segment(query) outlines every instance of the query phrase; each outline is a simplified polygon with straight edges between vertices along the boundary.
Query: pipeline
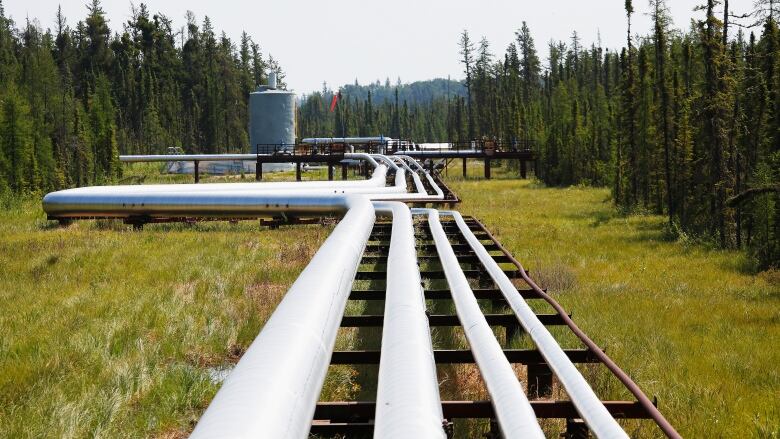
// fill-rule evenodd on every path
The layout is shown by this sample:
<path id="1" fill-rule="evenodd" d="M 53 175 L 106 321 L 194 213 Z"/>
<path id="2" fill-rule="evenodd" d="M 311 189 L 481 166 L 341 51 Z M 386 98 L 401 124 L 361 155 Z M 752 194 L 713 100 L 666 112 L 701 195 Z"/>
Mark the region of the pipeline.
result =
<path id="1" fill-rule="evenodd" d="M 375 219 L 374 208 L 367 198 L 358 196 L 344 197 L 333 196 L 322 200 L 321 208 L 347 213 L 286 294 L 258 336 L 229 375 L 193 431 L 191 438 L 242 438 L 257 437 L 280 438 L 307 438 L 316 405 L 327 371 L 341 319 L 343 315 L 354 278 Z M 314 201 L 303 198 L 301 202 Z"/>
<path id="2" fill-rule="evenodd" d="M 202 161 L 255 161 L 264 157 L 272 157 L 276 158 L 280 155 L 264 154 L 242 154 L 171 154 L 149 155 L 120 155 L 119 160 L 126 163 L 141 162 Z M 378 164 L 370 158 L 369 154 L 351 152 L 343 154 L 343 158 L 349 160 L 368 160 L 375 168 Z"/>
<path id="3" fill-rule="evenodd" d="M 440 187 L 437 184 L 429 172 L 422 167 L 417 160 L 405 155 L 396 155 L 390 157 L 392 157 L 401 159 L 413 164 L 418 170 L 420 172 L 425 176 L 429 183 L 436 193 L 438 199 L 444 199 L 444 194 Z M 409 169 L 408 166 L 405 168 Z"/>
<path id="4" fill-rule="evenodd" d="M 142 188 L 144 192 L 153 191 L 171 192 L 180 191 L 197 191 L 222 190 L 227 189 L 231 191 L 244 190 L 255 190 L 268 188 L 273 189 L 296 189 L 355 187 L 381 187 L 385 185 L 386 167 L 383 169 L 376 160 L 374 155 L 362 153 L 346 153 L 343 158 L 353 160 L 360 160 L 368 162 L 374 170 L 371 178 L 367 180 L 323 181 L 277 182 L 223 183 L 189 184 L 118 185 L 109 187 L 113 193 L 124 192 L 131 192 Z M 259 156 L 254 154 L 228 154 L 224 155 L 152 155 L 120 156 L 120 160 L 124 162 L 186 161 L 201 160 L 218 161 L 220 157 L 235 160 L 237 156 L 242 160 L 249 160 L 254 161 Z M 103 190 L 104 186 L 78 188 L 82 191 L 89 189 Z M 384 160 L 386 164 L 390 160 Z"/>
<path id="5" fill-rule="evenodd" d="M 394 141 L 394 139 L 388 137 L 380 136 L 378 137 L 330 137 L 308 138 L 303 138 L 301 143 L 318 145 L 323 144 L 364 144 L 371 143 L 386 144 Z"/>
<path id="6" fill-rule="evenodd" d="M 563 307 L 534 282 L 526 273 L 521 263 L 516 259 L 500 244 L 496 242 L 498 248 L 510 262 L 518 268 L 524 281 L 528 284 L 535 293 L 549 304 L 560 315 L 564 322 L 570 329 L 598 359 L 636 398 L 643 408 L 669 439 L 681 439 L 682 437 L 648 397 L 644 393 L 638 385 L 594 342 L 581 330 L 566 312 Z M 492 238 L 492 234 L 480 223 L 478 225 L 482 231 Z"/>
<path id="7" fill-rule="evenodd" d="M 436 195 L 429 195 L 420 184 L 417 193 L 406 193 L 405 168 L 398 169 L 394 186 L 384 187 L 387 168 L 384 164 L 380 165 L 369 154 L 354 154 L 376 165 L 375 174 L 367 185 L 366 181 L 350 182 L 262 183 L 231 183 L 164 185 L 101 186 L 63 190 L 47 194 L 43 200 L 44 211 L 52 218 L 107 217 L 119 218 L 138 217 L 204 216 L 213 217 L 238 217 L 261 216 L 267 213 L 268 206 L 259 206 L 263 196 L 286 194 L 290 196 L 300 196 L 303 190 L 311 197 L 364 194 L 373 200 L 425 202 L 443 199 L 443 192 L 434 184 Z M 301 205 L 286 206 L 282 199 L 271 203 L 279 212 L 291 215 L 320 214 L 318 210 Z M 412 173 L 413 178 L 419 179 L 416 173 Z M 347 183 L 338 186 L 332 183 Z"/>
<path id="8" fill-rule="evenodd" d="M 522 386 L 483 314 L 439 220 L 439 212 L 434 209 L 413 209 L 414 214 L 427 214 L 429 226 L 452 296 L 456 311 L 490 396 L 503 437 L 508 439 L 521 438 L 545 438 L 533 410 L 525 395 Z"/>
<path id="9" fill-rule="evenodd" d="M 413 222 L 409 208 L 403 203 L 373 203 L 378 214 L 392 214 L 392 231 L 387 266 L 386 296 L 378 380 L 374 438 L 444 438 L 442 407 L 440 402 L 430 330 L 425 310 L 425 302 L 416 254 Z"/>
<path id="10" fill-rule="evenodd" d="M 510 307 L 545 359 L 550 368 L 566 390 L 579 414 L 594 434 L 600 438 L 621 438 L 628 439 L 627 435 L 601 402 L 585 379 L 565 354 L 558 343 L 524 300 L 511 281 L 466 224 L 458 211 L 442 211 L 441 214 L 454 217 L 456 224 L 483 265 L 499 288 Z"/>

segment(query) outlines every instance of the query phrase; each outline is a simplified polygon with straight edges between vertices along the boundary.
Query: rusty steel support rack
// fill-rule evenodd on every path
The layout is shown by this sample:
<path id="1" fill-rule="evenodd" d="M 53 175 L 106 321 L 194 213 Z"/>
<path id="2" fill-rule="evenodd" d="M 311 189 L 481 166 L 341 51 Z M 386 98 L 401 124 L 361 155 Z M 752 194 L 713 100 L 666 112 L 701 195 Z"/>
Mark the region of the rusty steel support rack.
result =
<path id="1" fill-rule="evenodd" d="M 493 309 L 500 309 L 506 313 L 485 313 L 486 319 L 491 326 L 505 330 L 505 355 L 511 363 L 525 365 L 527 369 L 528 397 L 538 418 L 553 418 L 566 420 L 567 437 L 588 437 L 588 431 L 571 401 L 550 399 L 553 393 L 553 375 L 540 352 L 534 349 L 509 349 L 508 345 L 512 338 L 523 331 L 515 315 L 505 307 L 506 301 L 481 264 L 454 221 L 442 221 L 442 225 L 464 270 L 465 275 L 479 284 L 473 291 L 477 299 L 489 300 Z M 310 434 L 325 436 L 367 437 L 373 433 L 373 419 L 376 407 L 374 401 L 323 401 L 317 404 Z M 546 326 L 568 326 L 585 345 L 585 349 L 565 349 L 564 352 L 572 362 L 582 364 L 604 364 L 619 380 L 624 381 L 608 364 L 614 364 L 605 353 L 576 328 L 570 316 L 545 291 L 534 284 L 530 289 L 517 289 L 524 299 L 546 301 L 554 308 L 554 313 L 536 313 L 539 320 Z M 509 278 L 521 280 L 530 279 L 520 264 L 490 233 L 481 222 L 472 217 L 465 217 L 466 222 L 497 263 L 513 265 L 503 270 Z M 490 401 L 442 401 L 443 414 L 448 423 L 456 419 L 496 419 Z M 376 222 L 360 266 L 386 264 L 392 224 L 388 222 Z M 654 419 L 655 401 L 651 402 L 652 410 L 639 397 L 637 401 L 603 401 L 606 408 L 615 418 L 632 419 Z M 379 365 L 380 350 L 336 350 L 331 357 L 331 365 Z M 418 258 L 420 262 L 439 261 L 426 220 L 416 230 Z M 434 349 L 434 357 L 436 364 L 474 364 L 474 357 L 470 350 Z M 382 328 L 383 315 L 345 315 L 340 323 L 343 328 Z M 353 287 L 349 300 L 382 301 L 386 297 L 383 289 L 361 289 Z M 459 327 L 460 323 L 456 314 L 428 314 L 430 327 Z M 380 281 L 386 279 L 386 272 L 381 269 L 360 269 L 355 280 Z M 426 300 L 452 300 L 449 289 L 432 289 L 423 287 Z M 442 270 L 423 269 L 420 273 L 423 283 L 446 278 Z M 665 431 L 664 426 L 656 420 L 657 424 Z M 634 394 L 630 385 L 625 387 Z"/>

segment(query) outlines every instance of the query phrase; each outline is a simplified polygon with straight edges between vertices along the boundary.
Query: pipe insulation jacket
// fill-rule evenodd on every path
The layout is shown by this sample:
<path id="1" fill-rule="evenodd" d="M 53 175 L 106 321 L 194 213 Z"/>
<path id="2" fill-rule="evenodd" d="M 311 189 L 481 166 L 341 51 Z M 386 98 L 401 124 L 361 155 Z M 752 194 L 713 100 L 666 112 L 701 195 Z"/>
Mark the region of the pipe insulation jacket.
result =
<path id="1" fill-rule="evenodd" d="M 338 330 L 361 258 L 375 220 L 374 208 L 366 197 L 334 197 L 333 208 L 347 213 L 312 259 L 281 301 L 261 332 L 229 375 L 193 431 L 191 438 L 307 438 L 317 401 L 328 369 Z"/>
<path id="2" fill-rule="evenodd" d="M 512 282 L 470 229 L 458 211 L 441 211 L 440 215 L 453 216 L 459 229 L 478 258 L 500 290 L 522 326 L 532 339 L 552 371 L 564 387 L 577 411 L 596 437 L 603 439 L 608 438 L 628 439 L 628 435 L 622 429 L 618 423 L 607 410 L 584 378 L 564 352 L 558 343 L 536 316 L 534 312 L 522 297 Z"/>
<path id="3" fill-rule="evenodd" d="M 233 217 L 267 216 L 269 206 L 276 208 L 275 212 L 297 215 L 322 213 L 304 203 L 285 203 L 281 200 L 265 203 L 265 198 L 273 195 L 295 197 L 303 196 L 303 192 L 312 199 L 329 195 L 363 194 L 373 200 L 394 201 L 423 201 L 444 199 L 443 192 L 433 183 L 437 195 L 429 195 L 420 184 L 417 193 L 406 193 L 405 168 L 401 166 L 396 172 L 395 186 L 385 187 L 387 167 L 383 164 L 377 166 L 370 185 L 341 186 L 333 184 L 346 182 L 245 183 L 108 186 L 100 186 L 70 189 L 47 194 L 43 200 L 44 211 L 52 218 L 85 217 L 107 217 L 126 218 L 131 216 L 164 217 L 178 216 Z M 419 177 L 413 172 L 412 177 L 419 183 Z"/>
<path id="4" fill-rule="evenodd" d="M 503 437 L 507 439 L 524 438 L 544 438 L 544 434 L 538 423 L 535 412 L 526 397 L 522 386 L 481 310 L 472 290 L 439 219 L 439 212 L 434 209 L 415 209 L 415 213 L 427 213 L 429 226 L 445 275 L 460 322 L 488 391 Z"/>
<path id="5" fill-rule="evenodd" d="M 387 266 L 386 294 L 378 378 L 377 397 L 374 433 L 374 438 L 446 438 L 442 423 L 443 417 L 430 332 L 416 254 L 414 228 L 409 208 L 403 203 L 381 203 L 373 203 L 379 213 L 392 215 L 392 231 Z"/>
<path id="6" fill-rule="evenodd" d="M 429 172 L 415 159 L 406 155 L 401 154 L 397 154 L 390 157 L 396 157 L 406 161 L 408 163 L 416 168 L 420 172 L 425 176 L 429 183 L 436 193 L 436 195 L 441 199 L 445 198 L 443 192 L 439 186 L 435 182 L 435 181 Z"/>

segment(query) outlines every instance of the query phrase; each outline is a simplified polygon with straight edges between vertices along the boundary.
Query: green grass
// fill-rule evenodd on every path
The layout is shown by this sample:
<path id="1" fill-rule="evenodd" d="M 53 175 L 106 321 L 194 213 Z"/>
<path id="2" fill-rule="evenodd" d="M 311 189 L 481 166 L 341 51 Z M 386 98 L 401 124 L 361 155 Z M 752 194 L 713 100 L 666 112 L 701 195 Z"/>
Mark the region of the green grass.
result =
<path id="1" fill-rule="evenodd" d="M 277 230 L 261 230 L 256 223 L 205 223 L 194 225 L 152 225 L 137 233 L 118 222 L 80 222 L 63 229 L 48 226 L 37 202 L 25 202 L 19 208 L 0 213 L 0 390 L 0 437 L 139 437 L 177 434 L 189 430 L 219 386 L 209 378 L 209 369 L 229 366 L 254 338 L 277 303 L 331 230 L 324 226 L 284 227 Z"/>
<path id="2" fill-rule="evenodd" d="M 208 373 L 231 366 L 260 330 L 275 306 L 331 229 L 323 226 L 298 226 L 266 231 L 253 222 L 182 225 L 152 225 L 139 232 L 116 222 L 79 222 L 62 229 L 47 224 L 36 199 L 0 212 L 0 428 L 1 437 L 176 437 L 186 435 L 218 388 Z M 529 181 L 502 178 L 509 170 L 494 167 L 495 180 L 460 179 L 460 163 L 454 162 L 447 181 L 464 201 L 457 209 L 480 218 L 573 315 L 578 324 L 651 395 L 658 395 L 660 408 L 686 437 L 777 437 L 780 433 L 780 290 L 777 273 L 750 274 L 748 261 L 738 252 L 713 250 L 684 240 L 669 240 L 664 230 L 664 219 L 656 216 L 620 216 L 611 206 L 608 190 L 587 188 L 548 189 Z M 376 371 L 331 367 L 322 399 L 368 398 L 375 392 L 369 377 Z M 475 369 L 461 366 L 439 369 L 446 397 L 482 396 L 480 389 L 468 387 L 479 379 Z M 377 330 L 342 329 L 336 348 L 378 348 Z M 629 397 L 605 372 L 583 367 L 603 399 Z M 146 182 L 191 182 L 191 176 L 160 176 L 155 165 L 135 165 L 124 175 L 142 175 Z M 634 437 L 657 436 L 648 421 L 626 424 Z M 463 346 L 462 333 L 436 334 L 439 346 Z M 347 313 L 382 312 L 378 303 L 352 302 Z M 559 327 L 552 331 L 567 348 L 576 342 Z M 294 173 L 265 174 L 268 179 L 294 179 Z M 471 166 L 469 175 L 482 176 L 481 167 Z M 210 177 L 207 181 L 224 181 L 232 178 Z M 527 345 L 522 337 L 513 344 Z"/>
<path id="3" fill-rule="evenodd" d="M 745 256 L 739 252 L 716 250 L 667 237 L 664 217 L 649 215 L 620 216 L 612 206 L 608 190 L 588 188 L 544 188 L 534 182 L 502 178 L 509 170 L 494 169 L 495 180 L 461 179 L 459 163 L 452 163 L 447 183 L 463 200 L 459 211 L 478 217 L 560 303 L 573 314 L 575 321 L 650 395 L 657 395 L 661 410 L 685 437 L 780 437 L 780 276 L 777 272 L 752 274 Z M 627 397 L 614 380 L 605 380 L 606 373 L 598 374 L 598 393 L 605 399 Z M 645 424 L 633 433 L 638 436 L 653 436 L 658 432 Z M 469 176 L 481 175 L 481 168 L 474 166 L 469 169 Z"/>

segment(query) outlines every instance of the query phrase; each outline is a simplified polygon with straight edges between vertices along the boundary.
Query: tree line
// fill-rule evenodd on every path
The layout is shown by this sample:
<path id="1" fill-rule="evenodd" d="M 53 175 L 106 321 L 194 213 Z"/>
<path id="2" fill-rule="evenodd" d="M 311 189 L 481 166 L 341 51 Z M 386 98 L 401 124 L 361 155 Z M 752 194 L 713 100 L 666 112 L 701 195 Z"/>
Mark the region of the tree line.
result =
<path id="1" fill-rule="evenodd" d="M 780 261 L 780 151 L 780 37 L 775 0 L 761 0 L 750 14 L 738 15 L 729 10 L 728 1 L 706 0 L 688 30 L 673 29 L 665 0 L 650 0 L 654 28 L 645 36 L 632 30 L 633 2 L 625 0 L 627 30 L 625 47 L 612 51 L 598 43 L 585 45 L 575 31 L 567 41 L 550 41 L 546 61 L 540 57 L 529 27 L 522 21 L 515 40 L 498 56 L 485 38 L 475 41 L 465 30 L 458 40 L 465 79 L 455 91 L 447 79 L 412 85 L 345 86 L 339 91 L 325 90 L 305 96 L 298 109 L 298 137 L 316 136 L 386 135 L 418 141 L 466 141 L 486 137 L 533 142 L 540 158 L 537 177 L 550 185 L 588 184 L 611 187 L 615 203 L 625 211 L 644 210 L 668 215 L 670 229 L 710 238 L 723 247 L 748 248 L 765 267 Z M 165 153 L 169 147 L 181 147 L 187 152 L 247 151 L 247 95 L 274 69 L 284 86 L 284 72 L 245 32 L 236 44 L 223 33 L 218 35 L 207 16 L 200 23 L 188 12 L 184 28 L 175 29 L 171 18 L 149 12 L 144 4 L 131 8 L 131 18 L 113 33 L 98 0 L 89 3 L 86 18 L 71 26 L 59 10 L 51 30 L 28 20 L 20 27 L 5 15 L 0 0 L 0 197 L 117 180 L 121 172 L 116 156 L 120 153 Z M 341 97 L 333 112 L 329 111 L 334 93 Z"/>
<path id="2" fill-rule="evenodd" d="M 486 38 L 476 41 L 464 30 L 459 40 L 466 96 L 442 97 L 414 105 L 399 99 L 376 105 L 370 96 L 361 100 L 344 95 L 335 113 L 328 112 L 331 91 L 310 95 L 301 106 L 301 129 L 308 134 L 341 135 L 383 134 L 420 141 L 466 141 L 486 136 L 506 141 L 532 140 L 539 155 L 538 178 L 550 185 L 586 184 L 611 187 L 615 204 L 625 211 L 649 211 L 668 216 L 670 230 L 712 240 L 722 247 L 747 248 L 764 267 L 780 265 L 780 34 L 777 23 L 778 5 L 772 0 L 758 1 L 755 11 L 739 15 L 730 10 L 728 1 L 708 0 L 698 9 L 700 16 L 686 31 L 673 29 L 665 0 L 650 0 L 653 29 L 648 35 L 636 35 L 630 24 L 634 13 L 632 0 L 625 0 L 627 30 L 625 47 L 617 51 L 604 48 L 599 44 L 585 45 L 575 31 L 569 40 L 549 42 L 547 62 L 542 62 L 527 24 L 523 22 L 501 57 L 494 55 Z"/>
<path id="3" fill-rule="evenodd" d="M 54 28 L 43 30 L 39 24 L 28 20 L 20 27 L 6 16 L 0 0 L 0 197 L 117 180 L 121 172 L 117 157 L 119 153 L 165 153 L 169 147 L 182 147 L 185 151 L 211 153 L 248 150 L 247 119 L 248 94 L 273 70 L 277 72 L 283 87 L 285 75 L 273 57 L 263 55 L 258 44 L 244 32 L 238 42 L 216 32 L 207 16 L 199 24 L 191 11 L 187 14 L 185 27 L 176 30 L 171 19 L 161 14 L 151 14 L 144 4 L 131 8 L 131 18 L 114 32 L 110 29 L 99 0 L 92 0 L 88 6 L 86 18 L 70 26 L 60 10 L 56 11 Z"/>

